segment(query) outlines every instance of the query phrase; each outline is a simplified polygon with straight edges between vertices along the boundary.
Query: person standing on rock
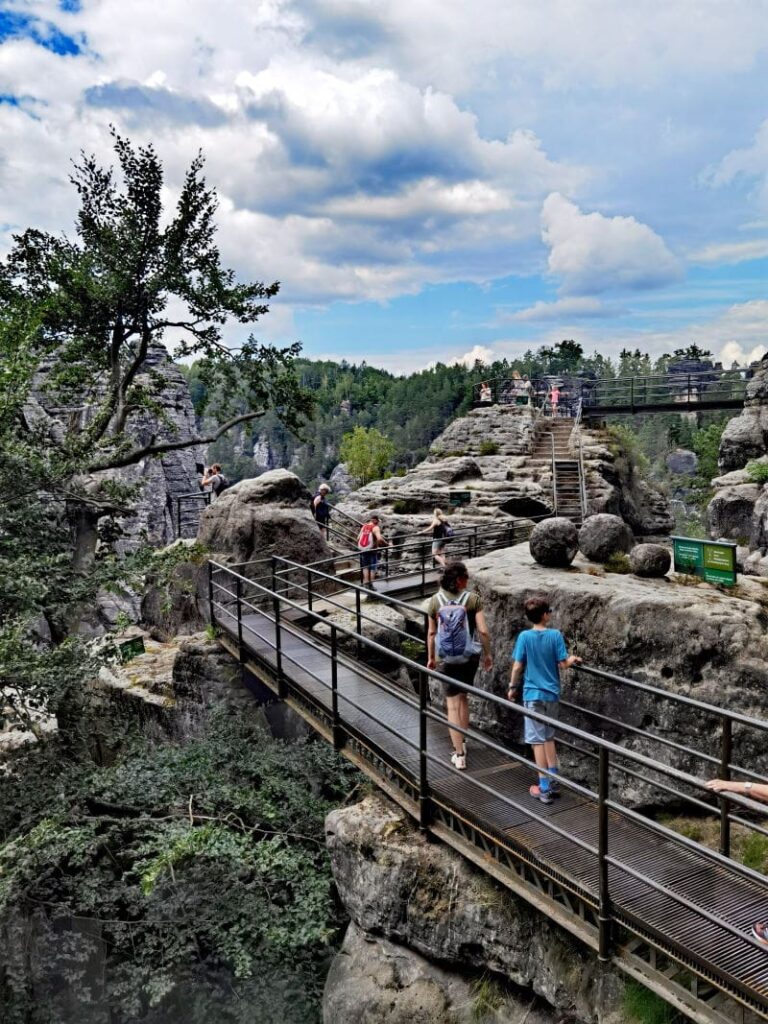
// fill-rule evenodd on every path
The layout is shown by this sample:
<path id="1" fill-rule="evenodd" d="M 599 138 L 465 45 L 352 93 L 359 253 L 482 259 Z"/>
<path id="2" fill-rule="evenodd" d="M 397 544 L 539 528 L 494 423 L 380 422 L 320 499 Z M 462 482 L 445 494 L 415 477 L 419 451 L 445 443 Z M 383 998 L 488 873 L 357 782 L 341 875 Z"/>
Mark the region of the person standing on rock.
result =
<path id="1" fill-rule="evenodd" d="M 534 597 L 527 600 L 524 606 L 526 617 L 533 627 L 523 631 L 518 635 L 513 654 L 513 663 L 508 694 L 508 700 L 514 700 L 523 680 L 523 703 L 525 708 L 554 719 L 558 718 L 561 683 L 560 670 L 582 662 L 582 658 L 568 655 L 564 638 L 559 631 L 550 627 L 552 609 L 545 597 Z M 525 717 L 525 742 L 531 744 L 536 765 L 540 770 L 538 783 L 530 787 L 530 796 L 549 805 L 559 793 L 558 773 L 559 765 L 554 737 L 556 729 L 552 725 Z"/>
<path id="2" fill-rule="evenodd" d="M 319 487 L 312 500 L 312 509 L 313 515 L 319 526 L 320 532 L 324 539 L 328 540 L 328 528 L 331 512 L 331 507 L 327 500 L 330 489 L 329 485 L 323 483 Z"/>
<path id="3" fill-rule="evenodd" d="M 431 522 L 424 530 L 418 531 L 419 534 L 432 534 L 432 552 L 433 560 L 445 570 L 447 563 L 444 552 L 449 539 L 452 534 L 452 529 L 447 518 L 440 508 L 435 508 Z"/>
<path id="4" fill-rule="evenodd" d="M 468 590 L 468 570 L 463 562 L 455 562 L 448 565 L 442 577 L 440 590 L 432 598 L 427 606 L 428 622 L 428 668 L 436 669 L 465 686 L 472 686 L 479 666 L 481 650 L 485 672 L 493 668 L 489 634 L 479 594 Z M 444 682 L 449 733 L 453 749 L 450 762 L 460 771 L 466 768 L 466 742 L 464 732 L 469 726 L 468 694 L 466 689 Z"/>
<path id="5" fill-rule="evenodd" d="M 385 539 L 380 528 L 380 517 L 374 513 L 361 528 L 358 538 L 358 548 L 360 552 L 363 586 L 371 590 L 375 589 L 373 584 L 376 577 L 378 562 L 378 549 L 387 546 L 389 542 Z"/>
<path id="6" fill-rule="evenodd" d="M 222 468 L 220 464 L 216 463 L 211 465 L 210 470 L 203 477 L 201 484 L 202 487 L 210 487 L 212 498 L 218 498 L 223 491 L 229 486 L 229 482 L 222 472 Z"/>

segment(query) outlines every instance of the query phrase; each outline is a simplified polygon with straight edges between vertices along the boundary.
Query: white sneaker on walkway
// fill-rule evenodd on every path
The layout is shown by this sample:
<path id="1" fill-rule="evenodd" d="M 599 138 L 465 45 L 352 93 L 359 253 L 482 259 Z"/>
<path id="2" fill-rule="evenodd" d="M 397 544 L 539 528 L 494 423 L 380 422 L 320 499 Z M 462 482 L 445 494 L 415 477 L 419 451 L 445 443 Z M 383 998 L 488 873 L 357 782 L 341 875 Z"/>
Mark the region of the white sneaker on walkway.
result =
<path id="1" fill-rule="evenodd" d="M 451 761 L 454 767 L 458 770 L 466 770 L 466 758 L 465 754 L 461 753 L 454 752 L 451 756 Z"/>

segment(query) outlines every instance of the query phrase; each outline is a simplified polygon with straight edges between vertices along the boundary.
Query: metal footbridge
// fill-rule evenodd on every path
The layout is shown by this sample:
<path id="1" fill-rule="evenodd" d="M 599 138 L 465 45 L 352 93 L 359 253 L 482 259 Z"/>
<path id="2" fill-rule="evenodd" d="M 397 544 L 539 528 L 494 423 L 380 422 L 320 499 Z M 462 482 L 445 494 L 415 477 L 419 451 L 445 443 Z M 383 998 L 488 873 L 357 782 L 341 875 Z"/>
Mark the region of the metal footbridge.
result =
<path id="1" fill-rule="evenodd" d="M 551 378 L 530 381 L 530 391 L 525 390 L 521 380 L 514 378 L 496 378 L 473 385 L 472 406 L 528 404 L 529 398 L 533 406 L 549 415 L 574 416 L 580 407 L 585 419 L 603 417 L 609 415 L 649 412 L 699 412 L 741 408 L 744 404 L 747 384 L 752 374 L 751 368 L 714 368 L 682 373 L 671 368 L 667 373 L 592 379 L 565 376 L 554 385 Z M 554 386 L 558 389 L 559 400 L 553 410 L 551 397 Z"/>
<path id="2" fill-rule="evenodd" d="M 277 557 L 240 565 L 209 564 L 209 609 L 221 643 L 247 670 L 293 708 L 323 737 L 412 815 L 422 828 L 445 842 L 519 896 L 527 900 L 608 963 L 655 991 L 689 1018 L 704 1024 L 733 1024 L 768 1019 L 768 951 L 750 936 L 751 924 L 768 916 L 768 878 L 731 858 L 731 831 L 746 830 L 767 837 L 759 804 L 733 794 L 714 796 L 703 784 L 711 776 L 768 781 L 745 764 L 747 747 L 768 733 L 768 723 L 589 666 L 578 668 L 565 689 L 562 720 L 556 723 L 558 743 L 569 766 L 562 779 L 563 796 L 547 807 L 531 799 L 527 789 L 536 776 L 526 748 L 504 737 L 521 734 L 522 708 L 487 690 L 467 686 L 475 708 L 500 724 L 492 731 L 468 728 L 468 770 L 453 769 L 442 701 L 429 699 L 444 677 L 424 667 L 425 616 L 418 597 L 435 592 L 435 573 L 403 562 L 373 595 L 357 583 L 359 568 L 341 558 L 311 567 Z M 626 724 L 617 710 L 611 717 L 588 699 L 596 681 L 611 698 L 599 707 L 624 707 L 628 701 L 667 702 L 673 713 L 696 718 L 701 739 L 696 747 Z M 626 781 L 660 794 L 670 805 L 717 817 L 719 849 L 712 849 L 644 814 L 624 796 Z M 383 625 L 376 613 L 382 604 L 402 615 Z M 644 754 L 623 745 L 638 740 Z"/>

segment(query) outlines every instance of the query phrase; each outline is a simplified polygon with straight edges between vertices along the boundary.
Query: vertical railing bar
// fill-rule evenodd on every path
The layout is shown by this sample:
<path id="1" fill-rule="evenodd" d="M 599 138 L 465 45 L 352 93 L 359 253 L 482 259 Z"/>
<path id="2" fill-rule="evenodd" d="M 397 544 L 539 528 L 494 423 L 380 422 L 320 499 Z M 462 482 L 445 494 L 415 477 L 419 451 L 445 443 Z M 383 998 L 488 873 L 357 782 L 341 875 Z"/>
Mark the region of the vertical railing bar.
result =
<path id="1" fill-rule="evenodd" d="M 331 623 L 331 700 L 333 745 L 335 750 L 340 750 L 343 744 L 338 702 L 338 653 L 337 626 Z"/>
<path id="2" fill-rule="evenodd" d="M 426 713 L 428 702 L 428 678 L 425 672 L 419 672 L 419 826 L 421 830 L 427 830 L 430 823 L 431 811 L 428 780 L 428 761 L 427 754 L 428 732 L 428 722 Z"/>
<path id="3" fill-rule="evenodd" d="M 599 895 L 598 924 L 599 929 L 598 944 L 598 957 L 601 962 L 608 962 L 611 958 L 611 912 L 609 888 L 609 867 L 607 861 L 609 846 L 609 820 L 607 802 L 609 798 L 609 751 L 602 745 L 599 749 L 598 787 L 598 820 L 599 826 L 598 845 Z"/>
<path id="4" fill-rule="evenodd" d="M 720 778 L 730 780 L 730 765 L 732 757 L 732 719 L 723 716 L 722 723 Z M 719 798 L 720 804 L 720 853 L 730 858 L 731 834 L 731 825 L 728 801 L 722 794 Z"/>
<path id="5" fill-rule="evenodd" d="M 244 658 L 243 635 L 242 612 L 242 581 L 239 575 L 236 578 L 236 602 L 237 624 L 238 657 L 242 665 Z"/>
<path id="6" fill-rule="evenodd" d="M 215 611 L 213 591 L 213 564 L 208 560 L 208 589 L 209 611 L 209 615 L 212 628 L 216 627 Z"/>
<path id="7" fill-rule="evenodd" d="M 307 568 L 307 588 L 308 610 L 311 612 L 313 608 L 312 577 L 312 573 L 311 569 Z"/>
<path id="8" fill-rule="evenodd" d="M 361 600 L 361 590 L 356 587 L 355 594 L 355 603 L 356 625 L 355 630 L 357 635 L 356 644 L 356 656 L 358 660 L 361 658 L 362 653 L 361 640 L 359 639 L 362 634 Z"/>

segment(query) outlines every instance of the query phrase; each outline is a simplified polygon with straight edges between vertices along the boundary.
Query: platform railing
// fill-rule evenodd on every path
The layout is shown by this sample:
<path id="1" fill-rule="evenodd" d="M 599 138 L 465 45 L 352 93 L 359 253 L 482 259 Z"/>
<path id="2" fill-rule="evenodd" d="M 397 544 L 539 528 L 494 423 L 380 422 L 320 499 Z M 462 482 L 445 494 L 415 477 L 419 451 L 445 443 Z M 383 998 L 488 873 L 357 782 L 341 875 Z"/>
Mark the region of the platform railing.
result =
<path id="1" fill-rule="evenodd" d="M 196 535 L 202 510 L 210 504 L 212 496 L 209 490 L 184 493 L 177 495 L 172 499 L 175 507 L 174 526 L 176 538 L 184 537 L 185 528 L 192 527 Z"/>
<path id="2" fill-rule="evenodd" d="M 703 779 L 575 726 L 519 706 L 491 692 L 450 679 L 365 636 L 363 632 L 334 622 L 328 646 L 299 629 L 299 634 L 331 663 L 331 675 L 316 673 L 281 644 L 284 630 L 296 633 L 296 626 L 284 620 L 289 611 L 298 610 L 318 624 L 324 619 L 284 593 L 247 578 L 228 567 L 213 562 L 208 564 L 211 622 L 236 639 L 241 659 L 247 658 L 249 630 L 273 653 L 272 664 L 282 696 L 301 687 L 290 679 L 292 665 L 326 689 L 331 710 L 334 745 L 340 748 L 357 733 L 344 714 L 349 706 L 417 753 L 419 771 L 406 770 L 397 762 L 392 769 L 410 780 L 418 794 L 420 827 L 429 829 L 436 808 L 445 800 L 434 792 L 430 766 L 444 763 L 428 746 L 429 721 L 448 728 L 447 717 L 428 703 L 428 682 L 448 683 L 495 709 L 495 716 L 513 721 L 526 717 L 553 727 L 559 739 L 578 749 L 587 749 L 599 761 L 597 790 L 560 775 L 557 779 L 566 790 L 596 802 L 598 829 L 593 843 L 560 826 L 557 817 L 533 810 L 529 802 L 522 804 L 493 786 L 492 776 L 477 778 L 468 773 L 462 777 L 479 791 L 526 815 L 553 834 L 595 857 L 597 883 L 574 882 L 584 901 L 597 910 L 599 959 L 612 959 L 618 927 L 669 950 L 670 936 L 643 917 L 643 908 L 614 897 L 615 887 L 609 868 L 640 882 L 674 904 L 676 920 L 689 913 L 693 938 L 700 919 L 739 939 L 745 947 L 766 956 L 764 947 L 717 912 L 721 903 L 707 909 L 615 853 L 614 831 L 619 821 L 627 821 L 664 840 L 665 848 L 691 851 L 704 860 L 750 883 L 757 906 L 768 898 L 768 877 L 644 815 L 613 794 L 613 773 L 628 763 L 653 786 L 649 773 L 663 776 L 686 789 L 711 797 Z M 355 662 L 339 651 L 339 637 L 343 635 L 357 647 L 394 661 L 418 677 L 418 699 L 370 670 L 365 679 L 418 714 L 418 741 L 338 689 L 339 663 L 347 668 Z M 720 987 L 766 1015 L 768 1004 L 761 987 L 736 978 L 686 943 L 676 940 L 678 958 L 708 981 L 715 979 Z M 716 713 L 729 728 L 735 723 L 768 733 L 768 723 L 608 673 L 583 665 L 581 671 L 629 684 L 661 697 L 674 699 L 699 712 Z M 540 771 L 531 760 L 487 734 L 471 727 L 465 729 L 450 725 L 471 740 L 474 748 L 488 749 L 535 772 Z M 764 805 L 729 793 L 719 797 L 753 812 L 765 813 Z M 245 613 L 273 625 L 273 640 L 242 620 Z M 721 772 L 732 767 L 731 738 L 725 739 L 725 727 L 719 766 Z M 538 867 L 546 875 L 545 863 Z M 387 758 L 385 745 L 380 755 Z"/>

